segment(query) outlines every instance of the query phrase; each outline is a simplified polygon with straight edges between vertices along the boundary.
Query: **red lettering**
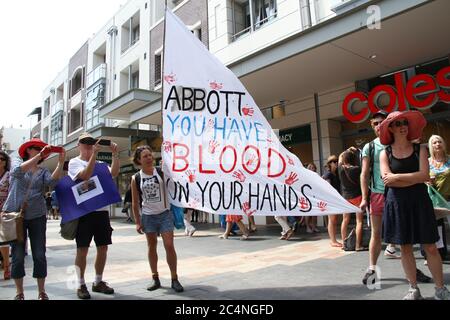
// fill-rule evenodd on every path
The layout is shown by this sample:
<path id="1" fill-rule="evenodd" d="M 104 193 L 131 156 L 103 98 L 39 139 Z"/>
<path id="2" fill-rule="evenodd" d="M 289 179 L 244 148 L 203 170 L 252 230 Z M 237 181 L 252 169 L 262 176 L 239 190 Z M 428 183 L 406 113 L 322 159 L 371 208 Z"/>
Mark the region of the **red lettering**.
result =
<path id="1" fill-rule="evenodd" d="M 277 151 L 271 148 L 269 148 L 268 153 L 268 177 L 272 178 L 276 178 L 280 176 L 285 173 L 286 167 L 286 162 L 283 156 Z M 281 160 L 283 165 L 281 170 L 280 172 L 275 174 L 271 174 L 272 156 L 272 152 L 277 154 L 278 156 Z"/>
<path id="2" fill-rule="evenodd" d="M 207 170 L 203 169 L 203 146 L 201 145 L 199 145 L 199 171 L 200 173 L 209 174 L 214 174 L 217 173 L 213 170 Z"/>
<path id="3" fill-rule="evenodd" d="M 172 146 L 173 150 L 173 158 L 172 171 L 175 172 L 182 172 L 186 170 L 189 166 L 189 163 L 187 159 L 189 155 L 189 149 L 187 145 L 178 143 L 174 143 Z M 177 169 L 176 166 L 176 161 L 178 160 L 182 160 L 185 162 L 185 166 L 181 169 Z M 177 155 L 177 151 L 176 153 L 178 147 L 181 147 L 185 149 L 186 150 L 186 154 L 184 155 Z"/>
<path id="4" fill-rule="evenodd" d="M 230 173 L 230 172 L 234 171 L 235 168 L 237 164 L 237 153 L 236 149 L 232 146 L 230 145 L 228 145 L 224 147 L 222 151 L 219 159 L 220 165 L 221 170 L 226 173 Z M 233 165 L 230 170 L 226 170 L 223 166 L 223 157 L 227 149 L 231 149 L 233 152 L 234 157 L 233 160 Z"/>
<path id="5" fill-rule="evenodd" d="M 438 98 L 436 93 L 438 89 L 434 81 L 433 77 L 429 75 L 422 74 L 414 77 L 408 82 L 406 90 L 406 96 L 411 105 L 417 108 L 422 109 L 427 109 L 436 103 Z M 420 96 L 427 95 L 424 99 L 420 100 L 418 98 L 419 94 Z"/>
<path id="6" fill-rule="evenodd" d="M 409 110 L 409 104 L 405 96 L 405 88 L 406 80 L 405 73 L 403 72 L 399 72 L 394 75 L 397 90 L 398 98 L 398 110 L 400 111 L 404 111 Z"/>
<path id="7" fill-rule="evenodd" d="M 351 93 L 345 98 L 342 109 L 344 116 L 350 121 L 355 123 L 359 123 L 363 122 L 367 120 L 370 114 L 369 109 L 366 107 L 362 109 L 359 113 L 355 114 L 353 112 L 353 105 L 359 101 L 365 103 L 367 102 L 367 97 L 362 93 L 358 92 L 355 92 Z"/>
<path id="8" fill-rule="evenodd" d="M 252 145 L 247 145 L 242 154 L 242 166 L 245 171 L 250 174 L 253 175 L 259 170 L 261 163 L 261 157 L 259 149 Z M 254 170 L 252 171 L 249 170 L 245 160 L 246 159 L 245 156 L 248 150 L 251 150 L 249 149 L 255 150 L 257 154 L 257 164 Z"/>
<path id="9" fill-rule="evenodd" d="M 448 66 L 439 71 L 436 76 L 436 79 L 441 89 L 445 89 L 440 91 L 439 91 L 438 95 L 440 100 L 445 103 L 450 104 L 450 93 L 445 93 L 447 92 L 443 90 L 449 90 L 450 90 L 450 66 Z"/>
<path id="10" fill-rule="evenodd" d="M 397 98 L 395 89 L 392 86 L 388 85 L 379 85 L 374 88 L 370 93 L 368 99 L 368 104 L 369 108 L 372 113 L 373 114 L 379 111 L 381 111 L 380 110 L 377 105 L 378 105 L 378 101 L 380 97 L 384 94 L 387 94 L 389 97 L 389 102 L 388 106 L 384 108 L 385 111 L 389 113 L 395 110 L 397 105 Z"/>

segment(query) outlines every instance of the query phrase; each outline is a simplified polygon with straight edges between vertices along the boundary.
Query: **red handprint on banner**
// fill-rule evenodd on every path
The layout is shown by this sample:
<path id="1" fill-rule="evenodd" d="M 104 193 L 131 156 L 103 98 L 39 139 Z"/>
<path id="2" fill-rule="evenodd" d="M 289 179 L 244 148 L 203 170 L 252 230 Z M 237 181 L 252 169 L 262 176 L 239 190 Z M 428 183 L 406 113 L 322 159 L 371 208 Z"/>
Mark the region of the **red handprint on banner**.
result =
<path id="1" fill-rule="evenodd" d="M 293 166 L 295 165 L 294 161 L 291 159 L 293 158 L 287 157 L 288 159 L 288 163 Z"/>
<path id="2" fill-rule="evenodd" d="M 165 152 L 170 153 L 168 152 L 172 152 L 172 145 L 170 141 L 165 141 L 164 143 L 163 141 L 163 145 L 162 143 Z"/>
<path id="3" fill-rule="evenodd" d="M 326 207 L 327 207 L 327 203 L 326 203 L 322 201 L 317 204 L 319 209 L 323 212 L 327 210 Z"/>
<path id="4" fill-rule="evenodd" d="M 242 113 L 243 111 L 244 116 L 251 116 L 249 117 L 253 116 L 254 112 L 254 108 L 250 107 L 247 105 L 242 108 Z"/>
<path id="5" fill-rule="evenodd" d="M 273 144 L 274 142 L 271 138 L 267 138 L 266 140 L 269 144 Z"/>
<path id="6" fill-rule="evenodd" d="M 256 210 L 251 211 L 251 210 L 249 202 L 245 202 L 242 207 L 244 214 L 245 214 L 249 217 L 255 214 L 253 213 L 256 213 Z"/>
<path id="7" fill-rule="evenodd" d="M 189 170 L 186 172 L 186 176 L 188 177 L 190 183 L 194 183 L 196 179 L 196 177 L 194 173 L 196 171 L 192 172 L 193 171 Z"/>
<path id="8" fill-rule="evenodd" d="M 305 197 L 301 197 L 299 200 L 299 204 L 297 205 L 301 208 L 299 209 L 307 209 L 309 208 L 309 204 Z"/>
<path id="9" fill-rule="evenodd" d="M 194 209 L 198 209 L 200 205 L 200 201 L 197 199 L 193 199 L 195 200 L 190 201 L 188 204 L 189 207 Z"/>
<path id="10" fill-rule="evenodd" d="M 298 181 L 298 175 L 295 173 L 291 172 L 289 176 L 285 181 L 286 184 L 290 186 L 294 184 L 294 183 Z"/>
<path id="11" fill-rule="evenodd" d="M 240 170 L 236 171 L 234 171 L 232 176 L 238 180 L 242 183 L 245 182 L 246 178 L 242 171 Z"/>
<path id="12" fill-rule="evenodd" d="M 219 145 L 219 143 L 217 141 L 213 140 L 211 140 L 209 144 L 209 148 L 208 149 L 209 153 L 214 154 L 216 150 Z"/>
<path id="13" fill-rule="evenodd" d="M 215 125 L 215 124 L 213 119 L 209 119 L 207 126 L 207 131 L 213 130 Z"/>
<path id="14" fill-rule="evenodd" d="M 164 76 L 164 80 L 170 85 L 171 85 L 176 82 L 176 79 L 175 74 L 171 73 L 171 74 Z"/>
<path id="15" fill-rule="evenodd" d="M 223 88 L 223 84 L 222 83 L 218 83 L 215 81 L 211 82 L 210 83 L 210 88 L 213 90 L 221 90 Z"/>

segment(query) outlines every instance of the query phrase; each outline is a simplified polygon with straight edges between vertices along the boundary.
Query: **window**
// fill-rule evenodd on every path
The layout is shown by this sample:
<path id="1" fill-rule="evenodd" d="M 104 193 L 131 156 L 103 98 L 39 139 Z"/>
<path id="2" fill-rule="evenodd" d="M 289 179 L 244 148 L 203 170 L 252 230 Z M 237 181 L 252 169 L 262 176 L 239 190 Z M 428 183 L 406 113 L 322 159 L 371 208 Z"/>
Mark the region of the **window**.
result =
<path id="1" fill-rule="evenodd" d="M 232 38 L 233 41 L 246 34 L 254 31 L 258 29 L 268 22 L 276 18 L 277 14 L 277 0 L 252 0 L 241 2 L 233 1 L 232 18 L 233 22 L 234 34 Z"/>
<path id="2" fill-rule="evenodd" d="M 155 65 L 154 69 L 155 71 L 154 78 L 155 76 L 154 86 L 156 87 L 160 85 L 161 84 L 162 72 L 162 57 L 161 53 L 155 55 Z"/>
<path id="3" fill-rule="evenodd" d="M 140 36 L 140 27 L 139 25 L 135 27 L 132 32 L 131 37 L 131 45 L 133 45 L 139 40 Z"/>
<path id="4" fill-rule="evenodd" d="M 105 89 L 106 87 L 105 82 L 101 82 L 94 86 L 95 87 L 90 88 L 86 95 L 86 115 L 85 128 L 88 129 L 92 128 L 103 122 L 103 119 L 99 117 L 98 112 L 98 108 L 105 104 Z"/>
<path id="5" fill-rule="evenodd" d="M 121 26 L 121 52 L 123 53 L 125 52 L 136 43 L 137 43 L 140 37 L 140 11 L 138 11 Z"/>
<path id="6" fill-rule="evenodd" d="M 69 134 L 75 131 L 81 127 L 82 123 L 82 110 L 84 109 L 84 105 L 82 104 L 70 110 L 68 122 L 69 128 Z"/>
<path id="7" fill-rule="evenodd" d="M 71 81 L 71 93 L 70 97 L 72 97 L 78 93 L 82 88 L 83 84 L 82 81 L 83 73 L 83 69 L 81 68 L 79 68 L 74 75 Z"/>
<path id="8" fill-rule="evenodd" d="M 62 145 L 63 143 L 63 113 L 64 112 L 60 111 L 52 117 L 51 123 L 50 138 L 50 144 L 55 145 Z"/>
<path id="9" fill-rule="evenodd" d="M 133 73 L 131 77 L 131 86 L 130 90 L 131 89 L 139 88 L 139 71 L 138 71 L 134 73 Z"/>
<path id="10" fill-rule="evenodd" d="M 48 97 L 44 102 L 44 113 L 43 117 L 45 118 L 46 117 L 50 114 L 50 97 Z"/>

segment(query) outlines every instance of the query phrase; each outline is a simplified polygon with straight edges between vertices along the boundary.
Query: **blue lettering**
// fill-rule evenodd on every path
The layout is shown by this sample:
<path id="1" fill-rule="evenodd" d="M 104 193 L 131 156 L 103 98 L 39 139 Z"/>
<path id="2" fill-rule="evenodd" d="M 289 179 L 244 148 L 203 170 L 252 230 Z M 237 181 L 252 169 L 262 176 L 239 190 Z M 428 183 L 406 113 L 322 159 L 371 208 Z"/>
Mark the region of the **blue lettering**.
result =
<path id="1" fill-rule="evenodd" d="M 168 113 L 167 117 L 170 122 L 172 126 L 172 135 L 174 135 L 174 132 L 175 124 L 178 120 L 180 117 L 180 115 L 179 115 L 174 119 L 171 118 L 169 114 Z"/>
<path id="2" fill-rule="evenodd" d="M 191 121 L 189 117 L 184 117 L 182 121 L 181 120 L 181 125 L 182 133 L 183 135 L 188 136 L 191 130 Z M 187 121 L 187 129 L 185 124 Z"/>

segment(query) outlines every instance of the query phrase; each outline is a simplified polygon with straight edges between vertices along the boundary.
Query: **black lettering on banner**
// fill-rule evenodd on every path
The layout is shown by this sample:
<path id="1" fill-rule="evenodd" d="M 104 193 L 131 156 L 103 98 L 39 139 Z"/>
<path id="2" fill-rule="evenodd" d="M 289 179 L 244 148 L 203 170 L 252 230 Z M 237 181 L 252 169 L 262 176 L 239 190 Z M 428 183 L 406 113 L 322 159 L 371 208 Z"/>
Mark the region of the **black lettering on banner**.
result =
<path id="1" fill-rule="evenodd" d="M 276 185 L 274 185 L 273 188 L 273 193 L 274 211 L 278 210 L 277 209 L 277 197 L 280 202 L 283 208 L 286 209 L 287 207 L 287 201 L 286 196 L 287 188 L 285 184 L 283 187 L 284 193 L 282 198 L 280 195 Z"/>
<path id="2" fill-rule="evenodd" d="M 189 183 L 186 183 L 186 187 L 182 186 L 181 183 L 178 182 L 177 184 L 180 190 L 179 199 L 180 202 L 182 202 L 183 194 L 184 196 L 184 201 L 187 203 L 189 200 Z"/>
<path id="3" fill-rule="evenodd" d="M 299 199 L 298 196 L 295 191 L 290 185 L 289 188 L 289 194 L 288 198 L 289 204 L 289 210 L 292 211 L 297 208 Z M 294 202 L 292 202 L 292 196 L 296 197 Z"/>
<path id="4" fill-rule="evenodd" d="M 226 106 L 226 117 L 228 117 L 229 113 L 229 95 L 235 93 L 232 91 L 221 91 L 219 92 L 225 94 Z"/>
<path id="5" fill-rule="evenodd" d="M 194 95 L 193 110 L 196 111 L 201 111 L 205 109 L 205 102 L 206 92 L 202 89 L 194 89 Z M 197 103 L 200 102 L 201 106 L 200 108 L 197 107 Z"/>
<path id="6" fill-rule="evenodd" d="M 302 186 L 301 191 L 302 194 L 305 198 L 308 203 L 309 204 L 308 209 L 302 209 L 299 211 L 304 212 L 310 212 L 312 209 L 312 204 L 310 200 L 306 194 L 305 196 L 305 188 L 309 188 L 309 190 L 312 190 L 312 187 L 310 185 L 306 184 Z"/>
<path id="7" fill-rule="evenodd" d="M 241 92 L 237 92 L 235 93 L 239 96 L 238 101 L 238 111 L 240 116 L 242 116 L 242 96 L 245 96 L 245 93 Z"/>
<path id="8" fill-rule="evenodd" d="M 212 183 L 210 188 L 209 191 L 209 200 L 211 209 L 216 210 L 217 212 L 220 207 L 221 203 L 222 193 L 220 185 L 218 182 L 213 182 L 215 183 Z M 213 187 L 216 186 L 218 187 L 218 193 L 214 193 L 214 197 L 213 195 Z M 218 206 L 214 207 L 213 202 L 213 198 L 218 199 L 217 205 Z"/>
<path id="9" fill-rule="evenodd" d="M 260 209 L 258 210 L 263 210 L 266 199 L 269 203 L 270 207 L 270 211 L 273 211 L 273 206 L 271 201 L 270 190 L 269 184 L 266 184 L 264 191 L 264 192 Z"/>
<path id="10" fill-rule="evenodd" d="M 202 194 L 202 207 L 206 206 L 205 205 L 205 192 L 209 184 L 209 181 L 207 181 L 203 189 L 201 185 L 199 182 L 196 182 L 196 183 Z"/>
<path id="11" fill-rule="evenodd" d="M 181 110 L 181 105 L 178 94 L 176 86 L 172 86 L 170 90 L 168 98 L 166 102 L 165 109 L 166 111 L 168 108 L 169 104 L 171 100 L 174 100 L 176 102 L 178 110 Z M 170 110 L 173 111 L 173 110 L 174 109 Z"/>
<path id="12" fill-rule="evenodd" d="M 238 181 L 234 181 L 234 191 L 233 208 L 235 211 L 236 207 L 236 199 L 239 203 L 239 209 L 242 209 L 242 204 L 240 200 L 240 196 L 242 195 L 243 188 L 242 184 Z M 237 191 L 239 188 L 239 192 Z"/>
<path id="13" fill-rule="evenodd" d="M 249 188 L 249 193 L 248 191 L 249 197 L 249 203 L 251 208 L 254 207 L 250 204 L 252 204 L 252 198 L 256 198 L 257 203 L 256 204 L 256 208 L 259 208 L 260 194 L 260 188 L 259 184 L 256 184 L 256 189 L 257 187 L 256 193 L 252 193 L 252 183 L 250 183 L 248 184 Z"/>
<path id="14" fill-rule="evenodd" d="M 175 194 L 173 195 L 171 194 L 169 186 L 169 182 L 173 181 L 169 178 L 168 180 L 167 178 L 166 185 L 166 189 L 169 191 L 167 191 L 171 199 L 174 200 L 177 198 L 177 185 L 174 181 L 173 184 L 174 184 Z"/>
<path id="15" fill-rule="evenodd" d="M 193 101 L 190 99 L 192 99 L 194 94 L 194 90 L 190 88 L 184 88 L 183 86 L 182 91 L 183 101 L 182 110 L 184 111 L 188 111 L 192 109 L 193 109 Z M 187 102 L 189 102 L 189 106 L 187 106 Z M 189 95 L 188 97 L 187 93 L 188 91 Z"/>
<path id="16" fill-rule="evenodd" d="M 214 91 L 210 91 L 209 95 L 208 93 L 207 103 L 207 107 L 210 113 L 214 115 L 215 114 L 219 111 L 220 107 L 220 99 L 219 95 L 217 91 L 213 90 Z M 214 111 L 212 108 L 211 97 L 214 95 L 216 99 L 216 108 Z"/>
<path id="17" fill-rule="evenodd" d="M 225 182 L 222 182 L 223 195 L 222 196 L 222 205 L 224 209 L 229 209 L 231 206 L 233 198 L 232 196 L 234 192 L 233 183 L 234 182 L 230 182 L 230 188 L 225 189 Z M 225 201 L 226 195 L 226 190 L 229 189 L 229 202 L 227 206 L 226 204 L 226 199 Z"/>

